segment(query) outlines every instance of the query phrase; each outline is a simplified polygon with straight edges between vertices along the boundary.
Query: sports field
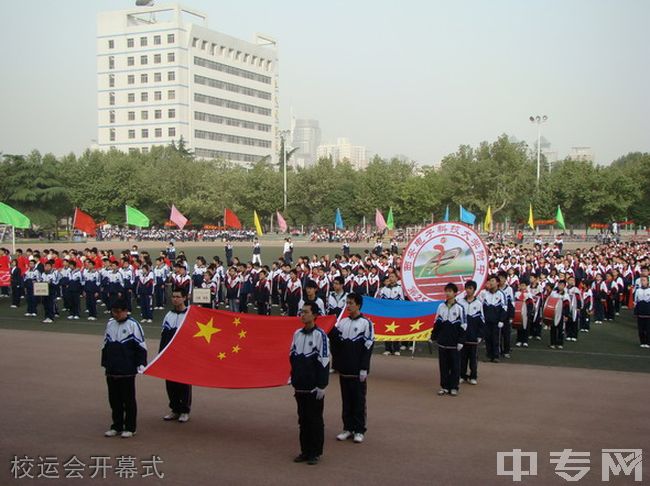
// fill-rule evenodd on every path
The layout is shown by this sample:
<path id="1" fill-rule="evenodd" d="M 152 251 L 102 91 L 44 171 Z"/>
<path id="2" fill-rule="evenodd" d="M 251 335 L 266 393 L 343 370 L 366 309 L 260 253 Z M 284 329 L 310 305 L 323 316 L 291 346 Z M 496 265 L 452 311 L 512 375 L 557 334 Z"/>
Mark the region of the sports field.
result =
<path id="1" fill-rule="evenodd" d="M 581 482 L 585 484 L 601 484 L 601 450 L 610 448 L 647 449 L 650 444 L 650 422 L 645 419 L 650 396 L 647 374 L 650 370 L 650 351 L 638 347 L 634 322 L 626 308 L 615 322 L 599 325 L 560 352 L 547 349 L 548 334 L 525 350 L 514 348 L 512 359 L 496 364 L 480 362 L 478 386 L 461 385 L 460 397 L 438 397 L 438 364 L 426 343 L 419 346 L 414 360 L 405 355 L 397 357 L 374 356 L 369 381 L 368 404 L 369 429 L 364 444 L 340 443 L 333 439 L 340 430 L 340 395 L 336 375 L 332 375 L 325 399 L 326 444 L 322 462 L 314 467 L 290 462 L 298 450 L 297 414 L 290 387 L 254 390 L 194 389 L 192 417 L 188 424 L 166 423 L 160 419 L 168 408 L 163 381 L 145 376 L 137 378 L 138 410 L 138 434 L 131 440 L 102 437 L 111 420 L 103 374 L 99 362 L 104 320 L 92 322 L 57 319 L 51 326 L 23 316 L 24 309 L 9 309 L 9 299 L 0 299 L 0 378 L 5 419 L 0 437 L 0 456 L 5 463 L 0 484 L 29 483 L 29 479 L 13 480 L 9 467 L 14 456 L 35 458 L 57 457 L 60 476 L 66 475 L 62 464 L 75 454 L 85 465 L 83 480 L 49 479 L 57 484 L 92 484 L 103 480 L 90 478 L 91 456 L 109 456 L 106 484 L 130 483 L 187 485 L 220 484 L 393 484 L 492 485 L 513 483 L 511 477 L 497 477 L 497 453 L 519 449 L 538 453 L 538 475 L 524 478 L 521 484 L 564 484 L 549 462 L 549 453 L 567 448 L 591 453 L 591 470 Z M 157 454 L 163 461 L 158 468 L 166 477 L 122 479 L 116 475 L 117 457 L 129 455 L 142 462 Z M 157 350 L 162 311 L 154 312 L 154 325 L 144 326 L 151 359 Z M 184 248 L 191 262 L 199 254 L 208 257 L 224 254 L 221 245 L 208 248 Z M 297 245 L 294 255 L 335 254 L 339 249 Z M 264 248 L 262 257 L 266 264 L 280 248 Z M 612 477 L 609 484 L 632 484 L 632 477 Z M 236 247 L 235 255 L 248 256 L 248 245 L 245 253 Z M 155 255 L 164 244 L 149 249 Z M 113 245 L 117 249 L 128 247 L 125 243 Z M 643 479 L 650 479 L 647 467 Z"/>

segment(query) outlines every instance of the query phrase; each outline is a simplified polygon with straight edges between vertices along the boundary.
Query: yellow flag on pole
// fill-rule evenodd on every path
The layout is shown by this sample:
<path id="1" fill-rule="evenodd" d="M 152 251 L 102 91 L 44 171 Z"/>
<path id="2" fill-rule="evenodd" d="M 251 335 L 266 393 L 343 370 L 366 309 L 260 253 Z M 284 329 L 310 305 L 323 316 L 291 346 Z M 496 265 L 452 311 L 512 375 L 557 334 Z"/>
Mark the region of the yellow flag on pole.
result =
<path id="1" fill-rule="evenodd" d="M 263 235 L 262 227 L 258 216 L 255 210 L 254 211 L 254 223 L 258 237 Z"/>
<path id="2" fill-rule="evenodd" d="M 484 226 L 484 231 L 489 232 L 491 227 L 492 221 L 492 219 L 491 206 L 488 206 L 487 212 L 485 217 Z"/>
<path id="3" fill-rule="evenodd" d="M 534 220 L 533 215 L 533 213 L 532 202 L 529 206 L 529 212 L 528 225 L 531 229 L 535 230 Z"/>

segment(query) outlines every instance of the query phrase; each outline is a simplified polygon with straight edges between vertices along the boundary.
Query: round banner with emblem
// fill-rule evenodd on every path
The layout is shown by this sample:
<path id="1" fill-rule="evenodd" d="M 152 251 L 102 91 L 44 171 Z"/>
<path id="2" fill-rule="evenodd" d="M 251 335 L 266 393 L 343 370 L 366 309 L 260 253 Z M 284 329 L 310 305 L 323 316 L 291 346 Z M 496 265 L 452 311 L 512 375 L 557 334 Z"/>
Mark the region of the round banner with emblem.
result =
<path id="1" fill-rule="evenodd" d="M 419 232 L 404 249 L 401 269 L 403 290 L 412 301 L 438 301 L 445 300 L 444 286 L 448 283 L 455 283 L 461 292 L 466 280 L 475 280 L 479 290 L 486 281 L 488 269 L 488 249 L 479 235 L 471 228 L 461 223 L 445 222 L 430 225 Z"/>

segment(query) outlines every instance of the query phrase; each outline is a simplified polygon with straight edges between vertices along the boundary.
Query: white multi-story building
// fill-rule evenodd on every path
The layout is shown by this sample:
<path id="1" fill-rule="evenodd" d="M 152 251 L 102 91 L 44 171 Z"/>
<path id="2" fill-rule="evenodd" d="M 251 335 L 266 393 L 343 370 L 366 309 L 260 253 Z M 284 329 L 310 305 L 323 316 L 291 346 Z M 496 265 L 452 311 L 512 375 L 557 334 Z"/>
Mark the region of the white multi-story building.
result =
<path id="1" fill-rule="evenodd" d="M 368 166 L 367 147 L 352 145 L 348 138 L 338 138 L 336 144 L 328 144 L 320 145 L 317 150 L 317 154 L 318 158 L 331 158 L 335 163 L 344 160 L 348 160 L 354 168 L 358 170 L 364 169 Z"/>
<path id="2" fill-rule="evenodd" d="M 97 145 L 104 150 L 114 148 L 124 151 L 149 151 L 153 145 L 166 145 L 182 138 L 198 158 L 220 158 L 239 163 L 255 162 L 265 157 L 277 159 L 278 113 L 278 66 L 277 45 L 273 39 L 258 34 L 253 44 L 207 28 L 207 17 L 203 13 L 176 5 L 138 7 L 128 10 L 105 12 L 98 15 L 97 53 L 98 93 L 98 126 Z"/>

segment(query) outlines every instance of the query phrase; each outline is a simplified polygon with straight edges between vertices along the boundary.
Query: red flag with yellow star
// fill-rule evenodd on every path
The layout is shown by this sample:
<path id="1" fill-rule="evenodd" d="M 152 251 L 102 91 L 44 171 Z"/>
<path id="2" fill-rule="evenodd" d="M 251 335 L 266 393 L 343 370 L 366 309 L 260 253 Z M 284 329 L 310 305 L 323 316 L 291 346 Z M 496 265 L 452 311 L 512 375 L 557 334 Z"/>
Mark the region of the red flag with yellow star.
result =
<path id="1" fill-rule="evenodd" d="M 144 374 L 177 382 L 200 386 L 222 388 L 252 388 L 282 386 L 288 383 L 290 373 L 289 352 L 294 332 L 304 326 L 298 317 L 281 317 L 236 313 L 191 306 L 185 319 L 169 344 L 145 369 Z M 336 321 L 336 316 L 320 316 L 315 323 L 328 334 Z"/>

